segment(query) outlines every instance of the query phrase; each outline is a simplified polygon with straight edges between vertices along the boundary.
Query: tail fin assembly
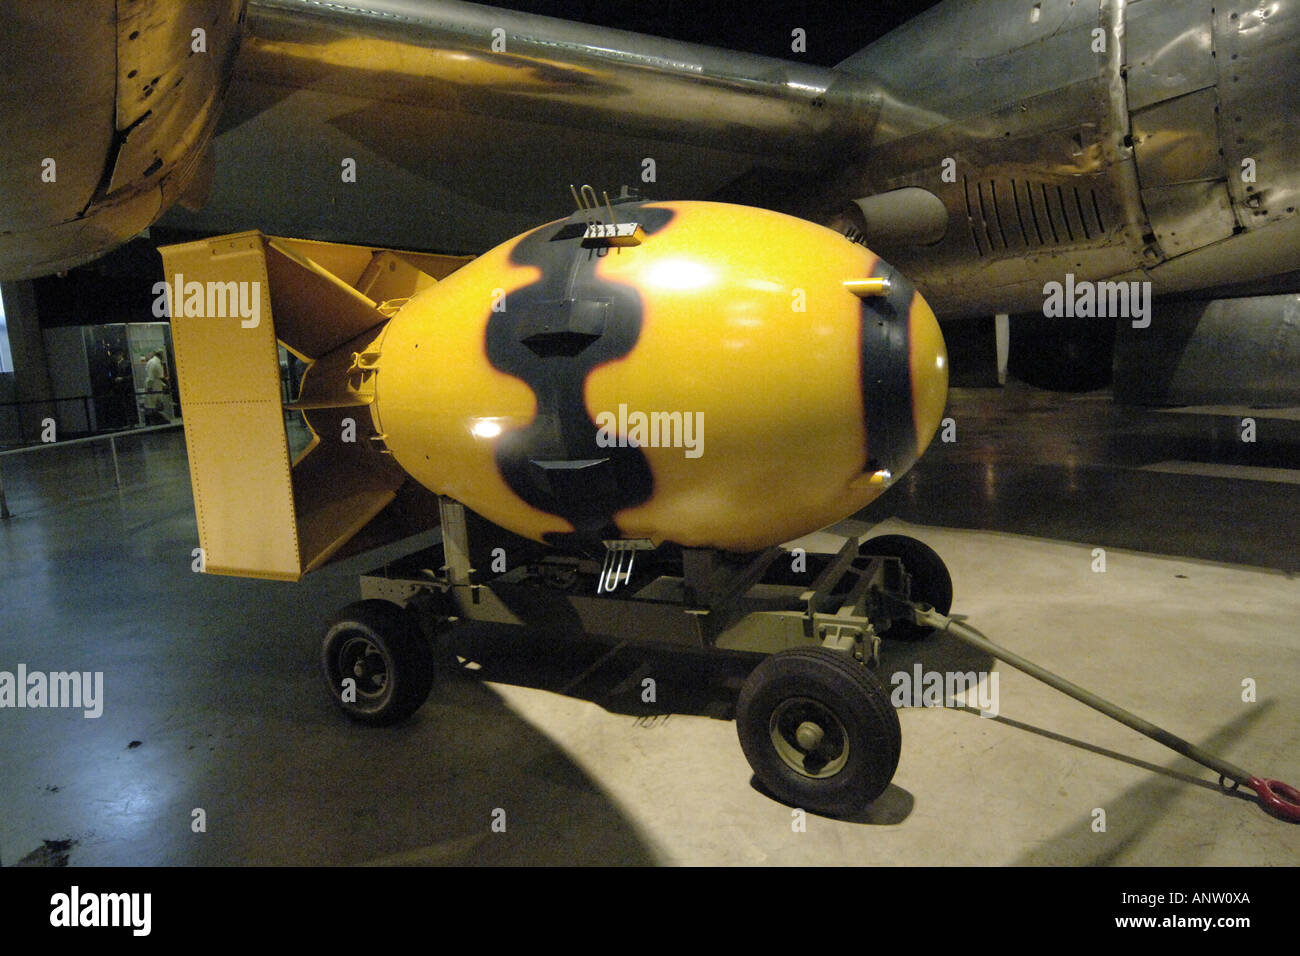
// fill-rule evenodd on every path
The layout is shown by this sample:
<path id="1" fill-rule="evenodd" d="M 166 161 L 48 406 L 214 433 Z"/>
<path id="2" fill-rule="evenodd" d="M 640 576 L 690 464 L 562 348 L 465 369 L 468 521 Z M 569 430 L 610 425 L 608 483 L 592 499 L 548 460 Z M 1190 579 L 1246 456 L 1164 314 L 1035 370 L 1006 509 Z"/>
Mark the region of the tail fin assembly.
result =
<path id="1" fill-rule="evenodd" d="M 214 573 L 293 580 L 362 545 L 372 546 L 432 524 L 433 509 L 412 521 L 399 496 L 414 496 L 405 475 L 389 460 L 366 407 L 373 401 L 373 354 L 367 348 L 382 337 L 383 327 L 396 304 L 461 267 L 468 259 L 272 237 L 253 231 L 162 248 L 179 385 L 204 570 Z M 310 444 L 292 461 L 286 432 L 278 344 L 309 364 L 298 397 L 287 407 L 300 410 L 312 433 Z"/>

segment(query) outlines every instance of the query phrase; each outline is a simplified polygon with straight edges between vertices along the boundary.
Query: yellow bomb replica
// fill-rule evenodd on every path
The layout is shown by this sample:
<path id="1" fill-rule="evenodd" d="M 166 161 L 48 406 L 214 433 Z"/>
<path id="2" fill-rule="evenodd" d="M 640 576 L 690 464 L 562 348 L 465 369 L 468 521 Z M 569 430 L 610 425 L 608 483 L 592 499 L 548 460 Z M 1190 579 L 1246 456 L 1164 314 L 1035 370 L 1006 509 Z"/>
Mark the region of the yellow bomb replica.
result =
<path id="1" fill-rule="evenodd" d="M 947 394 L 946 350 L 934 314 L 910 282 L 863 246 L 821 226 L 772 211 L 709 202 L 645 202 L 612 206 L 617 223 L 593 223 L 591 210 L 544 225 L 495 248 L 410 298 L 366 349 L 374 390 L 369 409 L 377 432 L 399 466 L 423 487 L 458 500 L 498 525 L 541 543 L 588 548 L 617 538 L 746 552 L 787 541 L 841 519 L 869 503 L 920 456 L 939 424 Z"/>

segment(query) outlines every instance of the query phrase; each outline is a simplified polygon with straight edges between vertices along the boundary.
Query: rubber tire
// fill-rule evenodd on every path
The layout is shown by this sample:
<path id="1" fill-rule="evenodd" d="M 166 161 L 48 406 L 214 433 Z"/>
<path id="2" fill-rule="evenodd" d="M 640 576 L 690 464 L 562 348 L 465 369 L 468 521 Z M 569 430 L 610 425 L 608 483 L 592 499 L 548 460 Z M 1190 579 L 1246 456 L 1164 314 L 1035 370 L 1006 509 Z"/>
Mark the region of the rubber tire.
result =
<path id="1" fill-rule="evenodd" d="M 867 540 L 860 548 L 859 554 L 899 558 L 906 572 L 912 577 L 912 600 L 927 603 L 944 615 L 952 608 L 953 588 L 951 576 L 941 557 L 932 549 L 919 540 L 903 535 L 883 535 Z M 934 628 L 918 625 L 911 621 L 895 620 L 883 634 L 887 638 L 905 640 L 920 640 L 934 633 Z"/>
<path id="2" fill-rule="evenodd" d="M 779 651 L 760 663 L 743 684 L 737 703 L 736 725 L 741 747 L 756 777 L 773 795 L 788 804 L 827 816 L 851 816 L 881 795 L 894 777 L 901 750 L 901 726 L 887 691 L 867 668 L 844 653 L 816 645 Z M 786 764 L 773 745 L 770 734 L 770 717 L 780 702 L 793 697 L 808 697 L 830 709 L 844 727 L 850 751 L 844 767 L 832 776 L 820 780 L 804 776 Z"/>
<path id="3" fill-rule="evenodd" d="M 373 726 L 387 726 L 412 715 L 426 700 L 433 685 L 435 670 L 434 654 L 430 641 L 420 634 L 406 611 L 388 601 L 371 599 L 353 603 L 345 607 L 334 616 L 327 627 L 321 647 L 321 661 L 327 689 L 338 707 L 353 721 Z M 356 702 L 344 702 L 342 695 L 342 682 L 345 676 L 338 656 L 347 638 L 360 635 L 372 643 L 380 653 L 387 671 L 386 686 L 376 698 L 363 697 L 359 687 Z"/>

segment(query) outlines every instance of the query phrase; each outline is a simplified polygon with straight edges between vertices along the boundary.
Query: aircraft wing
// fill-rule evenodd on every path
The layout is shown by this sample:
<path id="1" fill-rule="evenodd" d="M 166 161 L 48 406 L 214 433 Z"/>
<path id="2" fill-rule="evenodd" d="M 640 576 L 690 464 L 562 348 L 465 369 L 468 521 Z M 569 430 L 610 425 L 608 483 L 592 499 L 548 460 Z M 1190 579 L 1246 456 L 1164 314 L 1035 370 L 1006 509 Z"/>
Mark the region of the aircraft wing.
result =
<path id="1" fill-rule="evenodd" d="M 867 149 L 880 104 L 875 85 L 861 77 L 823 68 L 477 5 L 443 0 L 369 0 L 344 6 L 300 0 L 252 0 L 212 152 L 213 180 L 200 211 L 173 208 L 162 225 L 222 232 L 256 227 L 271 233 L 445 251 L 478 251 L 571 209 L 570 184 L 590 183 L 615 198 L 624 186 L 647 197 L 706 198 L 763 205 L 809 216 L 842 205 L 842 194 L 828 186 Z"/>

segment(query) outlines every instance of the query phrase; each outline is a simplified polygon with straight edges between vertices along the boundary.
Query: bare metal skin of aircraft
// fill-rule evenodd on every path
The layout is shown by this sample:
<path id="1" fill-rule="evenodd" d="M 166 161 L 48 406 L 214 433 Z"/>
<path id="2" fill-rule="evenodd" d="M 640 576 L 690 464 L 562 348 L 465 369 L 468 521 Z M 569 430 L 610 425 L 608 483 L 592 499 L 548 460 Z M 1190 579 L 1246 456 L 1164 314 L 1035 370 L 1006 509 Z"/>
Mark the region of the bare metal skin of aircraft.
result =
<path id="1" fill-rule="evenodd" d="M 30 179 L 5 179 L 6 236 L 0 268 L 7 277 L 41 274 L 98 255 L 165 213 L 184 192 L 201 213 L 174 211 L 169 223 L 214 232 L 256 227 L 279 234 L 446 251 L 472 251 L 501 241 L 538 219 L 579 170 L 586 181 L 634 185 L 668 199 L 712 198 L 751 203 L 865 230 L 867 241 L 915 280 L 941 317 L 1040 309 L 1044 283 L 1064 278 L 1149 280 L 1156 295 L 1228 287 L 1237 295 L 1294 271 L 1299 251 L 1300 105 L 1294 53 L 1300 21 L 1294 0 L 1187 4 L 989 0 L 942 3 L 830 70 L 465 3 L 376 0 L 344 7 L 289 0 L 187 4 L 154 0 L 115 23 L 110 0 L 70 34 L 89 52 L 68 59 L 40 57 L 38 36 L 66 23 L 58 5 L 30 10 L 6 36 L 8 69 L 30 92 L 6 107 L 4 168 L 32 170 Z M 368 156 L 365 176 L 348 192 L 316 173 L 359 151 Z M 59 184 L 41 181 L 43 157 L 63 161 Z M 99 133 L 60 145 L 72 123 Z M 205 30 L 206 53 L 195 54 L 191 27 Z M 117 42 L 118 59 L 90 55 Z"/>

